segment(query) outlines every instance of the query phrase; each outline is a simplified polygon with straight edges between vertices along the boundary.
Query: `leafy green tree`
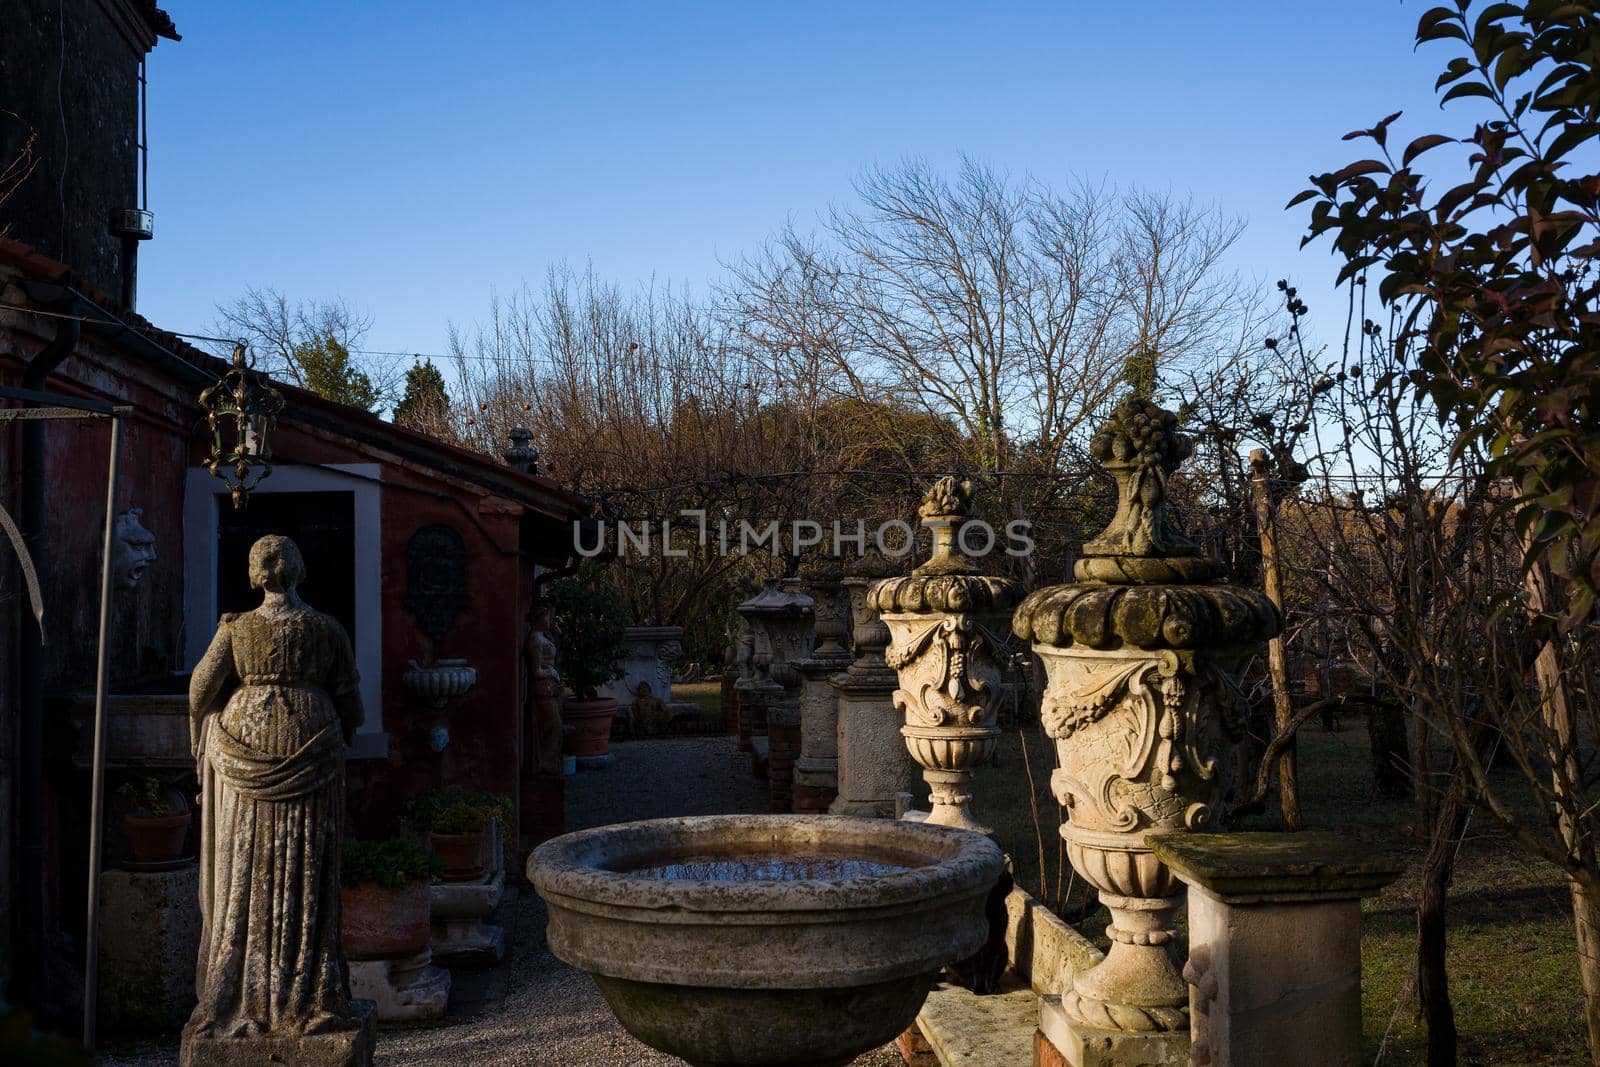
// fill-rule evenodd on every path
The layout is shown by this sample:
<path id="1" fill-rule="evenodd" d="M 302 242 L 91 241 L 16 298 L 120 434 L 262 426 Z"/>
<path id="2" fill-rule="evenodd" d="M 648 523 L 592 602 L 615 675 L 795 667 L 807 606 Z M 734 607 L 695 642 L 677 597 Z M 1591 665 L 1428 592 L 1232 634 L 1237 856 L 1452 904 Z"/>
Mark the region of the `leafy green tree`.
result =
<path id="1" fill-rule="evenodd" d="M 437 435 L 448 423 L 450 401 L 443 376 L 431 361 L 424 359 L 415 363 L 405 374 L 403 395 L 393 411 L 394 422 L 405 427 Z"/>
<path id="2" fill-rule="evenodd" d="M 1511 512 L 1526 577 L 1520 596 L 1507 597 L 1497 619 L 1527 619 L 1516 684 L 1444 718 L 1454 757 L 1486 810 L 1520 847 L 1560 868 L 1570 881 L 1591 1058 L 1600 1065 L 1600 817 L 1592 742 L 1600 723 L 1593 683 L 1596 592 L 1600 582 L 1600 272 L 1600 175 L 1595 171 L 1600 130 L 1600 13 L 1594 4 L 1536 0 L 1481 4 L 1458 0 L 1426 11 L 1418 23 L 1417 42 L 1455 42 L 1455 52 L 1436 82 L 1442 101 L 1476 103 L 1469 130 L 1418 135 L 1396 154 L 1386 140 L 1399 112 L 1346 137 L 1372 142 L 1375 154 L 1318 177 L 1293 202 L 1312 202 L 1309 241 L 1326 233 L 1344 260 L 1340 281 L 1376 278 L 1378 296 L 1395 313 L 1397 347 L 1416 356 L 1373 382 L 1374 394 L 1400 382 L 1415 406 L 1432 408 L 1452 432 L 1454 456 L 1482 460 L 1481 496 Z M 1538 802 L 1542 820 L 1522 820 L 1502 802 L 1471 739 L 1473 724 L 1490 724 Z M 1464 168 L 1432 184 L 1416 166 L 1422 155 L 1449 145 L 1461 146 Z M 1430 1063 L 1454 1062 L 1453 1025 L 1448 1044 L 1437 1043 L 1430 1018 Z"/>
<path id="3" fill-rule="evenodd" d="M 382 398 L 368 375 L 354 364 L 349 347 L 332 334 L 328 333 L 296 344 L 293 350 L 293 358 L 303 377 L 304 387 L 327 399 L 371 412 L 379 406 Z"/>

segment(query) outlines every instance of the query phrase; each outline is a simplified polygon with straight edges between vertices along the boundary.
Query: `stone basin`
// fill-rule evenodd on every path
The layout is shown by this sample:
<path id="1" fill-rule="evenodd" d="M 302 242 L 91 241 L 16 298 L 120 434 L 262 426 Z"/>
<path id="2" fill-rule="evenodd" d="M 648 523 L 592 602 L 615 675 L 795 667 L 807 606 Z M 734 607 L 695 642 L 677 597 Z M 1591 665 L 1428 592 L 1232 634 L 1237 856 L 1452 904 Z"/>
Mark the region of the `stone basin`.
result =
<path id="1" fill-rule="evenodd" d="M 839 1065 L 894 1038 L 910 1025 L 943 966 L 974 954 L 986 941 L 985 899 L 1004 866 L 1001 850 L 984 835 L 912 823 L 836 816 L 768 815 L 672 818 L 629 823 L 569 834 L 541 845 L 529 858 L 527 875 L 549 906 L 548 942 L 555 956 L 590 973 L 619 1021 L 640 1041 L 701 1067 Z"/>

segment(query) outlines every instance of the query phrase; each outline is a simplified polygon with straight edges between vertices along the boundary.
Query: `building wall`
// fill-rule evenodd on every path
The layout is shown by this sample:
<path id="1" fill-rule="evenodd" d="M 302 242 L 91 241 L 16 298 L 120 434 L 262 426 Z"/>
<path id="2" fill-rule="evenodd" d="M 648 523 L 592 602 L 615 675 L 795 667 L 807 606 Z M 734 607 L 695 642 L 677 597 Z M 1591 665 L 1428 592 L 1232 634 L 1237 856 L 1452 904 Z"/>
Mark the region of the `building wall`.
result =
<path id="1" fill-rule="evenodd" d="M 120 291 L 122 241 L 109 232 L 107 224 L 111 210 L 137 206 L 138 69 L 140 53 L 113 18 L 99 0 L 5 0 L 0 45 L 0 169 L 20 157 L 31 133 L 35 166 L 30 176 L 0 210 L 0 233 L 28 244 L 49 257 L 68 264 L 92 286 L 113 294 Z"/>

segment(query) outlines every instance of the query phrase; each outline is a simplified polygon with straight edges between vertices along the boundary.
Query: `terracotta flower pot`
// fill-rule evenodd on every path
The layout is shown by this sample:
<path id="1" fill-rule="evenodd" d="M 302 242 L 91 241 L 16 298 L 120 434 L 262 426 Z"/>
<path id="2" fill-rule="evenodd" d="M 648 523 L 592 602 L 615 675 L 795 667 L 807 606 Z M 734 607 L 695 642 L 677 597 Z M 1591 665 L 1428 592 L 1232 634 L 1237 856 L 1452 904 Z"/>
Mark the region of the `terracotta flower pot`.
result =
<path id="1" fill-rule="evenodd" d="M 177 860 L 184 855 L 187 836 L 192 819 L 192 813 L 185 811 L 177 814 L 159 817 L 149 817 L 130 815 L 124 816 L 124 826 L 134 860 L 143 863 L 162 863 Z"/>
<path id="2" fill-rule="evenodd" d="M 428 881 L 418 880 L 398 889 L 384 889 L 375 882 L 365 882 L 355 889 L 341 888 L 343 918 L 341 939 L 346 955 L 354 959 L 395 959 L 415 955 L 427 947 L 431 934 L 430 922 L 431 894 Z"/>
<path id="3" fill-rule="evenodd" d="M 439 877 L 445 881 L 468 881 L 481 877 L 485 871 L 482 862 L 485 838 L 484 830 L 462 834 L 447 834 L 429 832 L 429 849 L 440 858 L 443 868 Z"/>
<path id="4" fill-rule="evenodd" d="M 608 754 L 611 731 L 618 708 L 617 702 L 610 698 L 600 698 L 593 700 L 581 700 L 567 697 L 562 703 L 562 718 L 565 723 L 572 725 L 573 731 L 570 749 L 571 754 L 579 757 L 602 756 Z"/>

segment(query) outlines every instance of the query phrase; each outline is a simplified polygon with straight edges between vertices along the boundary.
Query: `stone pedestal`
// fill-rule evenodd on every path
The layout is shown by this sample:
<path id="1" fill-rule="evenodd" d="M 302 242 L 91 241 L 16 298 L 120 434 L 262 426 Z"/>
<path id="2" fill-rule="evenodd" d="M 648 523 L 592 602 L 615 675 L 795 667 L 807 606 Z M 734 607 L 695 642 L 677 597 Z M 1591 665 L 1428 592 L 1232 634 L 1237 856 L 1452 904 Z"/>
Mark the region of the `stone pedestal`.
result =
<path id="1" fill-rule="evenodd" d="M 425 949 L 413 956 L 395 960 L 350 960 L 348 964 L 352 995 L 374 1002 L 379 1020 L 386 1022 L 419 1022 L 443 1018 L 446 1012 L 451 984 L 450 972 L 432 964 L 431 949 Z"/>
<path id="2" fill-rule="evenodd" d="M 849 597 L 855 658 L 848 668 L 828 679 L 835 692 L 837 719 L 837 795 L 828 810 L 832 814 L 895 818 L 897 795 L 905 788 L 910 767 L 900 730 L 903 717 L 892 701 L 899 679 L 886 663 L 883 654 L 891 638 L 888 629 L 868 602 L 870 588 L 876 579 L 893 575 L 893 567 L 879 557 L 868 556 L 857 562 L 843 582 Z"/>
<path id="3" fill-rule="evenodd" d="M 180 1067 L 371 1067 L 376 1041 L 376 1007 L 371 1000 L 352 999 L 351 1007 L 358 1024 L 352 1029 L 329 1033 L 307 1034 L 272 1033 L 234 1038 L 186 1035 L 180 1050 Z"/>
<path id="4" fill-rule="evenodd" d="M 430 945 L 433 961 L 447 967 L 490 967 L 504 958 L 505 948 L 502 928 L 485 921 L 498 904 L 503 893 L 505 873 L 503 841 L 499 829 L 492 827 L 488 839 L 490 862 L 485 865 L 486 873 L 479 879 L 467 882 L 434 882 L 430 887 L 432 936 Z"/>
<path id="5" fill-rule="evenodd" d="M 837 694 L 839 742 L 838 792 L 828 811 L 833 814 L 893 818 L 896 812 L 896 798 L 908 781 L 909 767 L 900 730 L 900 716 L 890 701 L 897 682 L 893 672 L 886 669 L 865 675 L 845 671 L 831 680 Z"/>
<path id="6" fill-rule="evenodd" d="M 1402 872 L 1402 864 L 1350 839 L 1327 833 L 1202 835 L 1166 833 L 1149 838 L 1156 855 L 1189 886 L 1189 961 L 1184 973 L 1190 985 L 1192 1064 L 1239 1067 L 1277 1061 L 1292 1048 L 1295 1067 L 1354 1067 L 1361 1063 L 1360 897 L 1376 894 Z"/>
<path id="7" fill-rule="evenodd" d="M 1039 1033 L 1042 1040 L 1035 1048 L 1035 1067 L 1137 1067 L 1185 1067 L 1189 1062 L 1189 1035 L 1187 1031 L 1156 1031 L 1140 1033 L 1087 1026 L 1063 1011 L 1061 995 L 1047 995 L 1040 998 L 1039 1015 Z M 1270 1058 L 1259 1062 L 1266 1064 L 1282 1062 Z"/>
<path id="8" fill-rule="evenodd" d="M 100 932 L 98 1010 L 99 1026 L 106 1031 L 171 1032 L 181 1028 L 195 1004 L 194 988 L 199 937 L 198 865 L 192 861 L 175 870 L 151 873 L 108 870 L 100 875 Z"/>
<path id="9" fill-rule="evenodd" d="M 681 654 L 684 629 L 678 626 L 636 626 L 627 628 L 625 635 L 629 650 L 623 665 L 623 674 L 600 690 L 599 696 L 618 700 L 620 717 L 637 695 L 639 682 L 649 683 L 651 695 L 671 703 L 671 666 Z"/>
<path id="10" fill-rule="evenodd" d="M 525 851 L 565 832 L 565 775 L 534 774 L 522 777 L 520 785 L 521 819 L 521 847 Z"/>
<path id="11" fill-rule="evenodd" d="M 768 710 L 768 773 L 770 808 L 774 813 L 787 813 L 793 811 L 794 766 L 800 753 L 801 739 L 801 713 L 798 703 L 798 693 L 770 706 Z"/>
<path id="12" fill-rule="evenodd" d="M 849 655 L 841 652 L 827 656 L 817 654 L 796 664 L 802 676 L 800 699 L 800 753 L 794 765 L 794 811 L 804 813 L 826 813 L 838 792 L 838 694 L 828 679 L 849 665 Z"/>
<path id="13" fill-rule="evenodd" d="M 793 808 L 798 813 L 825 813 L 838 792 L 838 724 L 836 692 L 829 683 L 830 676 L 849 667 L 852 658 L 846 646 L 850 632 L 849 604 L 842 584 L 843 570 L 831 558 L 805 574 L 803 588 L 813 601 L 815 642 L 812 654 L 794 663 L 801 676 L 799 702 L 801 721 L 800 753 L 794 767 Z"/>

